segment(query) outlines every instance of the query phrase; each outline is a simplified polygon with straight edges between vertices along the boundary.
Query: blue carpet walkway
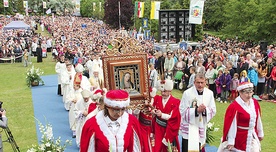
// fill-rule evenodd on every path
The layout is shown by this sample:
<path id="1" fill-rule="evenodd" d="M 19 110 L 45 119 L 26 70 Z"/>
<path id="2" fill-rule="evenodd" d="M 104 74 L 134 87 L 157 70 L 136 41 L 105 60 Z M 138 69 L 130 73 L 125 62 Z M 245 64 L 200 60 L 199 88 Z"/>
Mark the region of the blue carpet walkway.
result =
<path id="1" fill-rule="evenodd" d="M 75 138 L 72 138 L 72 133 L 69 127 L 68 113 L 65 109 L 62 101 L 62 97 L 57 95 L 57 75 L 52 75 L 48 76 L 42 76 L 43 81 L 44 79 L 45 85 L 43 86 L 32 87 L 32 94 L 34 110 L 34 114 L 35 118 L 39 120 L 44 125 L 48 123 L 52 125 L 54 137 L 57 138 L 60 136 L 62 141 L 68 140 L 72 140 L 72 145 L 67 147 L 65 151 L 66 152 L 78 152 L 79 150 L 76 145 Z M 36 125 L 37 137 L 39 141 L 41 138 L 41 134 L 39 131 L 38 124 L 36 120 Z"/>

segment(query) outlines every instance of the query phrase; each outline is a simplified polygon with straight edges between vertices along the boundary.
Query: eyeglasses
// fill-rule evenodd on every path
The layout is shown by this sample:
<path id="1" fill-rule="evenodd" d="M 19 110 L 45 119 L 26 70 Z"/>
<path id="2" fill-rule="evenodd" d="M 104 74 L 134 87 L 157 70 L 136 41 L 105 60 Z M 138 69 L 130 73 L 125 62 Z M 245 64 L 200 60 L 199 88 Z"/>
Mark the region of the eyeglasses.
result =
<path id="1" fill-rule="evenodd" d="M 114 108 L 106 106 L 107 108 L 108 109 L 109 109 L 115 113 L 120 113 L 126 111 L 126 108 Z"/>
<path id="2" fill-rule="evenodd" d="M 247 94 L 254 93 L 254 90 L 252 89 L 246 89 L 242 90 L 242 94 L 243 93 Z"/>

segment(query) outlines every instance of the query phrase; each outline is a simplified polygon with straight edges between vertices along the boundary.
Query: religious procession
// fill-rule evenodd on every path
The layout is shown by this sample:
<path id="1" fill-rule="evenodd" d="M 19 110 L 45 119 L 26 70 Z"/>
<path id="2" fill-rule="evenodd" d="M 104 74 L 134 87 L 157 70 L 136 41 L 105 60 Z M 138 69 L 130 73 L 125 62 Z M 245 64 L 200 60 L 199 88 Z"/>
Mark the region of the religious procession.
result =
<path id="1" fill-rule="evenodd" d="M 127 56 L 117 50 L 117 52 L 104 52 L 112 55 L 117 53 L 122 56 L 110 56 L 87 53 L 87 57 L 79 57 L 72 60 L 64 57 L 63 52 L 59 50 L 61 59 L 56 65 L 55 69 L 59 76 L 58 94 L 63 96 L 64 108 L 76 114 L 69 118 L 70 127 L 78 145 L 81 151 L 109 151 L 115 149 L 119 151 L 203 151 L 206 140 L 207 123 L 216 115 L 216 101 L 223 103 L 232 103 L 226 111 L 221 149 L 251 151 L 260 150 L 260 146 L 252 148 L 251 141 L 259 145 L 264 136 L 258 101 L 251 97 L 254 93 L 254 85 L 247 75 L 243 75 L 241 71 L 248 71 L 250 61 L 244 56 L 238 56 L 236 51 L 242 51 L 249 56 L 250 52 L 241 49 L 233 50 L 228 50 L 231 54 L 229 59 L 222 53 L 207 47 L 202 50 L 198 48 L 194 50 L 190 48 L 192 54 L 186 54 L 187 51 L 181 49 L 162 53 L 154 52 L 152 56 L 147 55 L 148 64 L 145 65 L 147 70 L 139 70 L 138 66 L 146 62 L 135 57 L 140 56 L 138 49 L 134 58 L 129 55 L 125 45 L 120 48 Z M 175 98 L 171 93 L 173 89 L 183 90 L 182 98 Z M 176 78 L 179 71 L 184 73 L 180 80 Z M 204 39 L 208 43 L 214 37 L 208 36 Z M 232 59 L 237 58 L 237 62 L 233 67 Z M 272 65 L 272 58 L 268 58 L 268 63 Z M 146 95 L 142 95 L 145 90 L 150 92 Z M 256 66 L 256 58 L 251 62 Z M 204 59 L 207 53 L 211 55 Z M 182 82 L 183 88 L 178 87 Z M 112 58 L 115 58 L 116 62 L 112 62 Z M 251 127 L 253 132 L 249 133 Z M 74 88 L 72 92 L 65 90 L 71 90 Z M 140 43 L 139 47 L 143 47 Z"/>
<path id="2" fill-rule="evenodd" d="M 11 129 L 15 131 L 13 136 L 8 130 L 8 142 L 3 142 L 4 146 L 0 146 L 0 151 L 21 151 L 34 152 L 38 151 L 93 152 L 223 152 L 231 151 L 238 152 L 252 152 L 269 151 L 267 138 L 273 140 L 270 134 L 272 126 L 268 123 L 275 118 L 267 113 L 274 110 L 276 99 L 276 50 L 275 39 L 257 42 L 248 35 L 248 39 L 237 36 L 226 38 L 219 37 L 208 33 L 203 33 L 196 39 L 197 32 L 196 27 L 200 25 L 206 26 L 202 17 L 203 5 L 211 5 L 207 2 L 192 0 L 189 5 L 189 9 L 173 9 L 167 10 L 163 1 L 130 2 L 122 1 L 91 2 L 91 14 L 84 15 L 84 7 L 89 3 L 75 0 L 71 14 L 57 9 L 49 2 L 41 3 L 42 15 L 29 11 L 35 3 L 24 1 L 25 15 L 17 14 L 13 16 L 4 15 L 0 17 L 0 57 L 1 71 L 6 67 L 6 72 L 15 71 L 8 68 L 18 69 L 17 73 L 10 73 L 18 84 L 14 84 L 14 89 L 23 83 L 16 75 L 22 75 L 28 68 L 26 78 L 30 92 L 25 92 L 28 96 L 24 101 L 34 110 L 23 115 L 20 110 L 13 108 L 21 103 L 19 97 L 13 97 L 0 95 L 0 100 L 9 100 L 14 99 L 15 103 L 6 102 L 9 112 L 17 115 L 9 118 L 12 122 L 16 119 L 20 120 L 25 115 L 29 118 L 33 128 L 29 131 L 31 135 L 17 133 L 17 127 L 24 128 L 21 121 L 17 124 L 12 123 Z M 4 117 L 0 121 L 0 126 L 6 133 L 7 123 L 6 110 L 2 109 L 0 113 Z M 32 73 L 37 70 L 38 76 L 37 82 L 35 86 L 28 72 Z M 9 6 L 8 0 L 4 0 L 3 7 L 8 13 L 15 6 Z M 130 26 L 128 15 L 133 18 L 134 26 Z M 41 122 L 44 118 L 51 123 L 44 126 Z M 102 19 L 98 17 L 97 12 L 106 16 Z M 150 12 L 147 16 L 145 8 L 149 6 Z M 62 136 L 56 140 L 52 133 Z M 59 140 L 64 138 L 68 139 L 64 144 Z M 8 80 L 12 79 L 4 76 L 0 78 Z M 3 90 L 11 88 L 4 85 Z M 128 6 L 134 14 L 129 13 Z M 43 73 L 41 69 L 50 70 Z M 155 22 L 159 27 L 154 29 Z M 25 135 L 28 144 L 24 143 Z M 13 145 L 11 150 L 8 144 Z M 23 84 L 21 88 L 27 89 Z"/>

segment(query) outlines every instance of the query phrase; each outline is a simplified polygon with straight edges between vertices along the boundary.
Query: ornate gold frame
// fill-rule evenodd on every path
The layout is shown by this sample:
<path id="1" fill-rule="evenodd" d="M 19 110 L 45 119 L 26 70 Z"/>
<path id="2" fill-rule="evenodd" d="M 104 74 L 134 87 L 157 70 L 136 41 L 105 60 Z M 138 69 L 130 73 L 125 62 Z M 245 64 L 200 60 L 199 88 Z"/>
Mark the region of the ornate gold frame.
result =
<path id="1" fill-rule="evenodd" d="M 147 54 L 142 52 L 142 48 L 137 40 L 132 38 L 118 38 L 111 41 L 112 49 L 106 50 L 106 55 L 102 57 L 103 67 L 104 81 L 104 85 L 107 90 L 122 89 L 120 88 L 121 82 L 119 82 L 122 78 L 122 74 L 129 72 L 135 87 L 131 90 L 127 90 L 130 94 L 131 103 L 129 108 L 133 110 L 137 108 L 139 109 L 143 109 L 145 100 L 150 100 L 149 91 L 148 68 L 148 63 Z M 134 90 L 134 94 L 130 93 Z"/>

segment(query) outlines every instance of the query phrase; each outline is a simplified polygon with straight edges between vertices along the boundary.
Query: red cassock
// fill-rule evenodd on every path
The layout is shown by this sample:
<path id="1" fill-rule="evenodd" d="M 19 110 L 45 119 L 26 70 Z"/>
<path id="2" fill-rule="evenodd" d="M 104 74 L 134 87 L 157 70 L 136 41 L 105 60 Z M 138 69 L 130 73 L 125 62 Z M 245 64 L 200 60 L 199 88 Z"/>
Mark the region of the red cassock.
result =
<path id="1" fill-rule="evenodd" d="M 97 114 L 97 115 L 86 121 L 86 122 L 82 130 L 81 140 L 80 145 L 80 152 L 110 152 L 110 150 L 114 152 L 121 152 L 130 151 L 128 152 L 142 151 L 141 148 L 141 143 L 139 125 L 137 118 L 129 114 L 125 113 L 120 117 L 122 117 L 120 127 L 116 135 L 113 134 L 110 130 L 108 126 L 109 125 L 105 123 L 103 110 Z M 139 147 L 139 150 L 135 149 L 135 147 Z"/>
<path id="2" fill-rule="evenodd" d="M 230 104 L 226 112 L 224 122 L 223 137 L 223 141 L 221 142 L 227 141 L 227 135 L 232 132 L 229 132 L 229 131 L 233 121 L 236 115 L 237 128 L 237 132 L 236 134 L 234 147 L 239 150 L 245 151 L 249 151 L 248 150 L 251 145 L 251 141 L 253 137 L 252 138 L 252 133 L 249 133 L 249 129 L 243 129 L 245 128 L 249 128 L 254 127 L 253 132 L 254 130 L 259 138 L 261 136 L 257 134 L 261 131 L 256 130 L 258 129 L 258 119 L 260 119 L 260 108 L 259 104 L 257 100 L 253 99 L 256 115 L 256 120 L 252 121 L 256 122 L 251 125 L 250 124 L 250 117 L 252 120 L 252 116 L 236 101 Z"/>
<path id="3" fill-rule="evenodd" d="M 172 116 L 167 120 L 165 120 L 159 117 L 154 117 L 152 124 L 153 132 L 155 136 L 155 142 L 154 151 L 159 152 L 167 152 L 167 147 L 162 141 L 164 138 L 166 142 L 175 143 L 178 150 L 180 152 L 180 147 L 178 139 L 178 133 L 180 125 L 181 117 L 179 109 L 180 101 L 180 100 L 175 98 L 172 96 L 170 96 L 165 106 L 166 107 L 163 107 L 162 98 L 163 97 L 158 95 L 154 97 L 154 101 L 153 105 L 156 109 L 161 110 L 162 113 L 167 114 Z"/>
<path id="4" fill-rule="evenodd" d="M 97 103 L 95 102 L 91 102 L 93 103 L 89 104 L 88 111 L 88 113 L 93 112 L 97 107 Z"/>
<path id="5" fill-rule="evenodd" d="M 150 115 L 145 115 L 144 113 L 140 112 L 139 116 L 139 120 L 141 128 L 140 131 L 141 129 L 141 135 L 143 147 L 143 152 L 152 152 L 151 142 L 150 140 L 150 136 L 152 128 L 151 129 L 152 116 Z"/>

